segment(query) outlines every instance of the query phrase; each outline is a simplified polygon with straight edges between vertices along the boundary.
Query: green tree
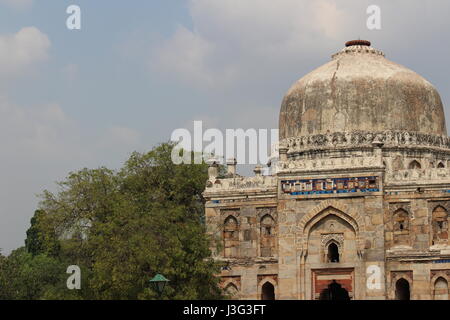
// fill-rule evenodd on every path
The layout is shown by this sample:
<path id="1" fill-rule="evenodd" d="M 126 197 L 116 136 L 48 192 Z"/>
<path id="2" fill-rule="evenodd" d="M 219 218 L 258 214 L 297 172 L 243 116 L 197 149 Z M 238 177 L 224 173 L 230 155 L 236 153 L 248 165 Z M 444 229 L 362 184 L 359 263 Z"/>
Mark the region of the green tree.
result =
<path id="1" fill-rule="evenodd" d="M 66 267 L 57 258 L 49 257 L 44 254 L 33 255 L 27 251 L 25 247 L 23 247 L 13 251 L 7 258 L 3 257 L 0 261 L 0 299 L 23 300 L 29 300 L 44 299 L 51 297 L 61 299 L 73 299 L 77 297 L 76 293 L 69 291 L 66 287 L 67 274 L 65 273 Z"/>
<path id="2" fill-rule="evenodd" d="M 40 206 L 48 219 L 46 232 L 54 232 L 60 241 L 59 260 L 72 264 L 81 264 L 87 271 L 85 297 L 100 299 L 156 299 L 156 293 L 151 291 L 148 281 L 157 273 L 161 273 L 171 280 L 162 299 L 217 299 L 223 297 L 215 275 L 219 271 L 218 266 L 210 257 L 210 240 L 206 237 L 204 221 L 204 205 L 202 195 L 207 177 L 207 164 L 188 164 L 176 165 L 171 161 L 172 144 L 162 144 L 145 154 L 133 153 L 122 169 L 116 172 L 103 168 L 92 170 L 86 169 L 70 174 L 67 179 L 59 184 L 59 192 L 55 194 L 45 191 Z M 41 250 L 42 245 L 32 224 L 29 243 Z"/>
<path id="3" fill-rule="evenodd" d="M 60 249 L 60 245 L 55 231 L 53 228 L 51 221 L 45 211 L 41 210 L 36 210 L 34 215 L 31 219 L 31 224 L 30 228 L 26 232 L 27 237 L 25 241 L 25 246 L 28 252 L 34 255 L 43 254 L 47 254 L 50 256 L 57 256 Z"/>

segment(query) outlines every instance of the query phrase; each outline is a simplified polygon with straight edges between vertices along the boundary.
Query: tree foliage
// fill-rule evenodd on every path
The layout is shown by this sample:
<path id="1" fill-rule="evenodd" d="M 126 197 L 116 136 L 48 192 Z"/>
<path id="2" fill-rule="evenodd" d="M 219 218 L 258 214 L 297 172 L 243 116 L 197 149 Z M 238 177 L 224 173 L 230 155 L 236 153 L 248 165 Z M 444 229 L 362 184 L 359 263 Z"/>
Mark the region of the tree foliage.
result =
<path id="1" fill-rule="evenodd" d="M 166 143 L 158 146 L 148 153 L 134 153 L 120 170 L 114 171 L 105 168 L 85 169 L 69 174 L 67 178 L 58 184 L 59 190 L 55 193 L 44 191 L 40 205 L 31 221 L 31 226 L 27 233 L 26 247 L 18 250 L 8 257 L 0 259 L 0 282 L 16 266 L 19 274 L 13 274 L 18 279 L 4 293 L 11 298 L 11 292 L 20 292 L 14 297 L 20 299 L 78 299 L 217 299 L 223 297 L 216 276 L 219 267 L 210 256 L 210 240 L 206 236 L 204 222 L 204 207 L 202 195 L 207 177 L 207 164 L 187 164 L 175 165 L 171 160 L 172 144 Z M 72 263 L 82 268 L 82 290 L 74 294 L 68 294 L 64 288 L 66 279 L 65 268 Z M 171 280 L 164 293 L 161 297 L 149 287 L 149 281 L 158 272 Z M 44 284 L 41 290 L 32 286 L 37 283 Z"/>
<path id="2" fill-rule="evenodd" d="M 42 210 L 36 210 L 34 215 L 31 219 L 31 225 L 26 234 L 25 246 L 27 251 L 33 255 L 46 254 L 53 257 L 58 256 L 60 248 L 60 244 L 55 231 L 52 227 L 52 222 L 46 212 Z"/>
<path id="3" fill-rule="evenodd" d="M 68 299 L 76 299 L 78 296 L 76 292 L 69 291 L 64 287 L 66 278 L 65 267 L 63 263 L 57 259 L 43 254 L 34 255 L 28 252 L 24 246 L 12 252 L 7 258 L 3 257 L 0 262 L 0 287 L 1 285 L 0 296 L 1 299 L 17 299 L 22 300 L 45 299 L 61 298 Z"/>

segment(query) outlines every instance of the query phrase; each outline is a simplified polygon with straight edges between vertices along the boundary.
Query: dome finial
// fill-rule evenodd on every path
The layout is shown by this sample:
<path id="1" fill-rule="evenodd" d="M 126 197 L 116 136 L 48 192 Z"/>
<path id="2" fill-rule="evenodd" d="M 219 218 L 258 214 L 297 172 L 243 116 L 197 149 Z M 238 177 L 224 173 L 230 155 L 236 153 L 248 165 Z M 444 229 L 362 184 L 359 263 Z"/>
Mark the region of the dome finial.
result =
<path id="1" fill-rule="evenodd" d="M 362 46 L 370 46 L 371 44 L 371 42 L 366 40 L 352 40 L 345 43 L 345 45 L 346 47 L 359 45 Z"/>

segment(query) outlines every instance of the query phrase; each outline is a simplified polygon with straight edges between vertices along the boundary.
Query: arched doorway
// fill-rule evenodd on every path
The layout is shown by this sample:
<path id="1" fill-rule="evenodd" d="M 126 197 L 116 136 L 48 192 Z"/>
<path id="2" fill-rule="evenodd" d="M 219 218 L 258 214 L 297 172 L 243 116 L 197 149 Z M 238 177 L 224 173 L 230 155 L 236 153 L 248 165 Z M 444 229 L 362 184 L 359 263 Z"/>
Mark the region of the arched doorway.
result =
<path id="1" fill-rule="evenodd" d="M 434 300 L 449 300 L 449 291 L 448 284 L 447 280 L 442 277 L 440 277 L 435 281 L 434 288 Z"/>
<path id="2" fill-rule="evenodd" d="M 334 280 L 329 284 L 327 288 L 322 291 L 320 295 L 320 300 L 350 300 L 349 294 L 347 290 Z"/>
<path id="3" fill-rule="evenodd" d="M 408 281 L 402 278 L 396 282 L 395 295 L 395 299 L 398 300 L 410 300 L 410 286 Z"/>
<path id="4" fill-rule="evenodd" d="M 275 300 L 275 289 L 273 285 L 269 282 L 267 282 L 262 286 L 261 295 L 261 300 Z"/>

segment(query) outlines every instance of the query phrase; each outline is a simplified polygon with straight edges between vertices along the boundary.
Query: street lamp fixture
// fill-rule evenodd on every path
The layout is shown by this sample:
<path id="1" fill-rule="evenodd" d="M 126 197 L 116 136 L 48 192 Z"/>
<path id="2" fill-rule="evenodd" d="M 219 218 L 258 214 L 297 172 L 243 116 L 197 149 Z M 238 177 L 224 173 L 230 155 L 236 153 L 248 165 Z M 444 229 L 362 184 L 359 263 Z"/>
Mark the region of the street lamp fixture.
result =
<path id="1" fill-rule="evenodd" d="M 169 280 L 162 275 L 161 274 L 157 274 L 155 277 L 150 280 L 150 284 L 153 290 L 155 291 L 161 296 L 166 286 L 166 284 L 171 280 Z"/>

